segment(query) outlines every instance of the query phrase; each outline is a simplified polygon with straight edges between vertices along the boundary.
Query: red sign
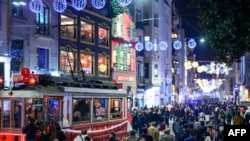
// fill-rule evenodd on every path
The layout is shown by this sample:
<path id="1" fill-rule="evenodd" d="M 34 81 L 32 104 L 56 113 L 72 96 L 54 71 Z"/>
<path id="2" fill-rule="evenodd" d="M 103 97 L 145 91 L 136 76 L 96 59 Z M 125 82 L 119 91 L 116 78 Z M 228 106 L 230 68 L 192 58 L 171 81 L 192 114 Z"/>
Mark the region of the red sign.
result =
<path id="1" fill-rule="evenodd" d="M 21 71 L 21 75 L 25 77 L 31 76 L 30 75 L 30 69 L 28 68 L 23 68 Z"/>
<path id="2" fill-rule="evenodd" d="M 16 83 L 29 83 L 30 78 L 35 78 L 36 82 L 39 82 L 39 74 L 30 74 L 30 75 L 25 77 L 21 75 L 16 74 L 18 75 L 13 75 L 13 82 Z"/>

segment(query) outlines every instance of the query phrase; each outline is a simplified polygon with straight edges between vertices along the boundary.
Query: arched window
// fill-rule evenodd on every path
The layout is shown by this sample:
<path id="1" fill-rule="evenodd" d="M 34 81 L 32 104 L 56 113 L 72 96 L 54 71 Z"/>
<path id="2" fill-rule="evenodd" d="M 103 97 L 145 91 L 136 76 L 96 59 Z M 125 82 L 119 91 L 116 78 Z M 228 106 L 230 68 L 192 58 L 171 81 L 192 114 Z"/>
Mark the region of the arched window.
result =
<path id="1" fill-rule="evenodd" d="M 48 5 L 44 3 L 44 7 L 43 11 L 40 11 L 42 12 L 36 14 L 36 19 L 37 29 L 37 33 L 47 35 L 49 35 L 50 23 L 50 11 Z"/>

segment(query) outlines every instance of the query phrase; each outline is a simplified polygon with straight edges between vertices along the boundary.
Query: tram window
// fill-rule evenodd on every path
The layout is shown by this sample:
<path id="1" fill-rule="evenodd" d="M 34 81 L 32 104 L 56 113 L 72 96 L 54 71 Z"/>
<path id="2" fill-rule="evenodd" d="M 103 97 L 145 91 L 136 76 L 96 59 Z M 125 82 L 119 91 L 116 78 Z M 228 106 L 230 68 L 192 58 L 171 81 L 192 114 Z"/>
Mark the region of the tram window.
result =
<path id="1" fill-rule="evenodd" d="M 43 108 L 42 108 L 43 106 L 42 99 L 37 99 L 27 98 L 25 101 L 25 113 L 26 121 L 25 119 L 26 125 L 29 120 L 29 119 L 33 118 L 31 119 L 36 119 L 38 123 L 42 122 L 43 118 Z"/>
<path id="2" fill-rule="evenodd" d="M 122 104 L 123 106 L 122 99 L 120 98 L 114 98 L 110 99 L 110 119 L 119 119 L 123 118 L 123 114 L 122 112 L 123 108 Z"/>
<path id="3" fill-rule="evenodd" d="M 47 108 L 48 114 L 47 112 L 47 117 L 46 121 L 48 122 L 52 122 L 56 123 L 59 122 L 61 114 L 60 116 L 60 114 L 61 110 L 60 112 L 60 100 L 58 99 L 53 98 L 49 98 L 47 101 Z"/>
<path id="4" fill-rule="evenodd" d="M 93 110 L 94 121 L 97 121 L 108 120 L 108 99 L 101 98 L 99 99 L 94 99 L 93 109 L 94 111 Z"/>
<path id="5" fill-rule="evenodd" d="M 73 122 L 88 121 L 90 121 L 90 115 L 91 115 L 90 111 L 91 107 L 90 108 L 91 104 L 91 99 L 83 98 L 73 98 L 73 102 L 72 106 L 73 105 L 72 109 L 73 113 Z"/>
<path id="6" fill-rule="evenodd" d="M 13 121 L 14 125 L 11 125 L 15 128 L 21 128 L 21 124 L 22 118 L 21 113 L 22 101 L 20 100 L 13 100 L 13 105 L 14 103 L 13 110 L 14 111 L 13 114 L 14 120 L 13 118 L 14 122 Z"/>
<path id="7" fill-rule="evenodd" d="M 10 118 L 11 120 L 10 115 L 10 100 L 8 99 L 4 99 L 3 102 L 3 126 L 1 127 L 5 128 L 9 128 L 10 126 Z"/>

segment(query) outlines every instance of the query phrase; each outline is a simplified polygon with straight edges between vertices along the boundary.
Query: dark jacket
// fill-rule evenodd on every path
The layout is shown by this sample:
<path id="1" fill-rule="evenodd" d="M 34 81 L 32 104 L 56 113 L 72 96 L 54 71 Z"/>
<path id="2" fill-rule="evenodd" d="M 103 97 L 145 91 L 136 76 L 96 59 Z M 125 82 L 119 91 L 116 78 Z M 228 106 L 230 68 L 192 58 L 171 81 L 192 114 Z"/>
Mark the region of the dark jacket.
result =
<path id="1" fill-rule="evenodd" d="M 29 124 L 25 127 L 23 131 L 26 135 L 26 139 L 28 140 L 29 139 L 35 139 L 35 135 L 38 128 L 38 126 L 37 128 L 34 124 L 30 123 L 32 124 Z"/>

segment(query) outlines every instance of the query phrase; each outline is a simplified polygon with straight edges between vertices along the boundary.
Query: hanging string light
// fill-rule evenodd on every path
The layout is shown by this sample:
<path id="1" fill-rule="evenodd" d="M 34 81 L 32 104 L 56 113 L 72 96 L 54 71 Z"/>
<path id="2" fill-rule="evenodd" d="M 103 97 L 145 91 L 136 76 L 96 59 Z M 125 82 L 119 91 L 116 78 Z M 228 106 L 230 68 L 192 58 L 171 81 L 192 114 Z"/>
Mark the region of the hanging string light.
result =
<path id="1" fill-rule="evenodd" d="M 167 49 L 168 46 L 166 42 L 165 41 L 161 41 L 159 44 L 159 46 L 160 50 L 164 50 L 163 51 Z"/>
<path id="2" fill-rule="evenodd" d="M 96 8 L 97 9 L 101 9 L 105 6 L 106 2 L 106 0 L 92 0 L 91 2 L 92 6 Z"/>
<path id="3" fill-rule="evenodd" d="M 41 12 L 43 9 L 43 4 L 42 0 L 31 0 L 29 3 L 29 8 L 32 12 L 37 13 Z"/>
<path id="4" fill-rule="evenodd" d="M 153 48 L 153 43 L 148 41 L 145 43 L 145 48 L 147 51 L 151 51 Z"/>
<path id="5" fill-rule="evenodd" d="M 182 45 L 181 41 L 177 40 L 175 41 L 174 41 L 173 45 L 174 49 L 178 50 L 181 49 Z"/>
<path id="6" fill-rule="evenodd" d="M 54 0 L 53 2 L 53 6 L 54 10 L 60 13 L 61 13 L 65 11 L 67 7 L 67 3 L 66 0 Z"/>
<path id="7" fill-rule="evenodd" d="M 188 46 L 191 50 L 192 49 L 196 47 L 196 41 L 194 39 L 190 39 L 188 42 Z"/>
<path id="8" fill-rule="evenodd" d="M 75 9 L 79 11 L 84 9 L 85 8 L 87 3 L 86 0 L 70 0 L 72 1 L 72 5 Z"/>
<path id="9" fill-rule="evenodd" d="M 118 2 L 120 6 L 125 7 L 129 5 L 132 1 L 133 0 L 117 0 L 117 2 Z"/>
<path id="10" fill-rule="evenodd" d="M 137 44 L 136 42 L 135 49 L 138 51 L 142 51 L 143 49 L 143 44 L 139 42 Z"/>

